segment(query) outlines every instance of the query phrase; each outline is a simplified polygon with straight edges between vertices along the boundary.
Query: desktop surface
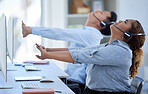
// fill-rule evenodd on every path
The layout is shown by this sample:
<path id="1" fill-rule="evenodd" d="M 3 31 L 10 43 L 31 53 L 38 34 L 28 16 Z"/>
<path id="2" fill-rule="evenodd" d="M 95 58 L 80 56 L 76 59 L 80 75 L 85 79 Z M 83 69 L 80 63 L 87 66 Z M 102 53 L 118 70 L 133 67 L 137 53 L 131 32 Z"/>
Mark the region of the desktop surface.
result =
<path id="1" fill-rule="evenodd" d="M 56 91 L 60 91 L 63 92 L 59 94 L 74 94 L 74 92 L 69 88 L 61 81 L 59 77 L 68 77 L 68 75 L 52 62 L 51 62 L 47 65 L 34 65 L 40 68 L 42 70 L 40 71 L 26 71 L 24 67 L 20 66 L 14 66 L 14 64 L 10 63 L 13 67 L 17 69 L 17 71 L 8 71 L 8 82 L 6 83 L 10 83 L 13 87 L 12 89 L 0 89 L 0 94 L 22 94 L 23 87 L 22 89 L 21 84 L 24 83 L 36 83 L 40 84 L 41 87 L 46 88 L 52 88 Z M 54 82 L 48 83 L 50 82 L 46 83 L 43 83 L 39 81 L 15 81 L 15 79 L 14 78 L 18 76 L 18 77 L 31 76 L 46 76 L 44 77 L 50 79 Z M 2 73 L 0 73 L 0 83 L 5 83 L 3 78 L 1 77 Z"/>

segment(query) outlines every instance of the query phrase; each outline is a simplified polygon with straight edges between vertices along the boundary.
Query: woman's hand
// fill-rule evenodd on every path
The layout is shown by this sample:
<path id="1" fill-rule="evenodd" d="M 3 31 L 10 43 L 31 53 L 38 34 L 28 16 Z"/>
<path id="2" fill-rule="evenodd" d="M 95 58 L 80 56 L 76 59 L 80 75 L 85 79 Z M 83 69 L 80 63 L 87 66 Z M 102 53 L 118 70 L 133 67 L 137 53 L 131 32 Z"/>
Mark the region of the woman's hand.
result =
<path id="1" fill-rule="evenodd" d="M 49 48 L 45 48 L 47 52 L 54 52 Z"/>
<path id="2" fill-rule="evenodd" d="M 53 52 L 49 49 L 51 48 L 44 48 L 46 47 L 39 45 L 48 52 Z"/>
<path id="3" fill-rule="evenodd" d="M 60 48 L 55 49 L 57 48 L 53 49 L 55 48 L 51 49 L 53 48 L 48 48 L 51 50 L 49 51 L 46 50 L 48 49 L 43 46 L 36 44 L 37 50 L 38 48 L 41 53 L 41 56 L 37 55 L 35 56 L 38 58 L 42 60 L 45 59 L 53 59 L 62 61 L 66 62 L 70 62 L 73 63 L 74 61 L 69 52 L 67 49 L 68 48 L 58 49 Z"/>
<path id="4" fill-rule="evenodd" d="M 32 28 L 26 26 L 23 22 L 22 20 L 22 31 L 23 37 L 26 37 L 28 34 L 32 34 Z"/>
<path id="5" fill-rule="evenodd" d="M 42 59 L 40 60 L 46 59 L 47 56 L 46 55 L 47 52 L 44 46 L 43 46 L 36 44 L 37 49 L 41 52 L 41 56 L 37 55 L 35 56 L 40 59 Z"/>

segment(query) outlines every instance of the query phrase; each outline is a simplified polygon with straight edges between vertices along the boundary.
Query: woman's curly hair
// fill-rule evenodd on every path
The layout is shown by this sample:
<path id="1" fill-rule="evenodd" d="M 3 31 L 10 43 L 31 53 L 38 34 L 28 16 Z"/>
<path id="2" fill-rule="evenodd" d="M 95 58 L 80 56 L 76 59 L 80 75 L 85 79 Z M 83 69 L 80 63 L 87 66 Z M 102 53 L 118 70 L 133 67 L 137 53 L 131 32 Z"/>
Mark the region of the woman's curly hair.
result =
<path id="1" fill-rule="evenodd" d="M 129 74 L 130 78 L 134 78 L 135 76 L 138 72 L 138 67 L 140 67 L 143 59 L 144 54 L 142 48 L 142 47 L 144 44 L 145 40 L 145 36 L 132 36 L 132 38 L 127 42 L 129 46 L 132 51 L 133 56 L 132 59 L 132 64 L 130 68 L 130 73 Z M 144 33 L 143 27 L 142 27 L 140 23 L 136 20 L 136 22 L 135 20 L 132 24 L 132 28 L 128 31 L 131 33 L 135 33 L 133 34 L 138 33 Z"/>

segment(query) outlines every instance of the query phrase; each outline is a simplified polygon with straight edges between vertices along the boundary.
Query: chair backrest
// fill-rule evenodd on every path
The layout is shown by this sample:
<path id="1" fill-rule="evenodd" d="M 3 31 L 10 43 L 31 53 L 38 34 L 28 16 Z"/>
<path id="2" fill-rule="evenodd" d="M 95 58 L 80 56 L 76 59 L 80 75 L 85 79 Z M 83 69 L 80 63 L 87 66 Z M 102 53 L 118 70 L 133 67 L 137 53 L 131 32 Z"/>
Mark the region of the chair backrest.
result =
<path id="1" fill-rule="evenodd" d="M 136 76 L 132 81 L 130 86 L 131 92 L 133 94 L 140 94 L 143 86 L 144 84 L 144 80 L 141 78 Z"/>

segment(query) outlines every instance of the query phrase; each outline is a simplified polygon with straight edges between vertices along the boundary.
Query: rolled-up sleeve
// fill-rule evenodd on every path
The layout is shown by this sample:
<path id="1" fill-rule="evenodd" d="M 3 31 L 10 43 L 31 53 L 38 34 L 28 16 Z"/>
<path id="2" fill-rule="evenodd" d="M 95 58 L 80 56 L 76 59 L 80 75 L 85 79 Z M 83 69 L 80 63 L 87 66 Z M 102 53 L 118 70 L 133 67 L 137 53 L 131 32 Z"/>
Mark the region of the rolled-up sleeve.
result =
<path id="1" fill-rule="evenodd" d="M 125 60 L 120 58 L 124 58 L 124 54 L 125 55 L 129 54 L 127 52 L 129 51 L 125 51 L 127 50 L 122 48 L 123 47 L 115 46 L 108 46 L 106 47 L 96 48 L 96 47 L 81 49 L 69 49 L 70 54 L 71 56 L 75 62 L 73 63 L 84 63 L 91 64 L 106 65 L 113 65 L 117 66 L 122 64 L 118 64 L 116 63 L 119 58 L 122 60 Z"/>
<path id="2" fill-rule="evenodd" d="M 86 64 L 88 64 L 92 61 L 91 58 L 92 60 L 91 53 L 93 49 L 93 51 L 98 49 L 97 48 L 95 45 L 94 47 L 88 48 L 90 47 L 86 48 L 68 48 L 68 50 L 71 56 L 75 62 L 73 63 L 82 63 L 86 62 Z"/>

